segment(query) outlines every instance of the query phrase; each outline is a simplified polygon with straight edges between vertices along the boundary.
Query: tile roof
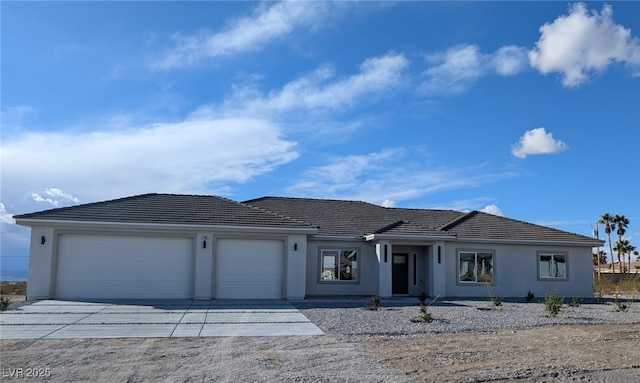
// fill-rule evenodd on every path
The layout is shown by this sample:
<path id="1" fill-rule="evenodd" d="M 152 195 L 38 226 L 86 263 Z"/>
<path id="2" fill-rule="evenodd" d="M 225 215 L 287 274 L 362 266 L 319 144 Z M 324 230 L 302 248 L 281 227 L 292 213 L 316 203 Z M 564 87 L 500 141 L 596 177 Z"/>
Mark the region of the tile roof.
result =
<path id="1" fill-rule="evenodd" d="M 475 211 L 469 213 L 447 210 L 388 208 L 364 202 L 352 201 L 278 197 L 265 197 L 243 202 L 244 203 L 317 225 L 319 235 L 348 235 L 359 236 L 371 234 L 445 236 L 469 239 L 482 239 L 571 242 L 592 244 L 595 240 L 589 237 L 525 222 Z"/>
<path id="2" fill-rule="evenodd" d="M 476 211 L 467 214 L 456 221 L 442 227 L 443 230 L 460 238 L 477 238 L 525 240 L 559 241 L 586 242 L 598 241 L 593 238 L 552 228 L 494 215 Z"/>
<path id="3" fill-rule="evenodd" d="M 388 232 L 422 234 L 443 234 L 437 228 L 463 213 L 452 211 L 422 210 L 386 208 L 381 206 L 359 201 L 277 197 L 264 197 L 242 202 L 244 203 L 310 223 L 318 227 L 318 235 L 336 235 L 359 236 L 368 234 Z M 399 229 L 400 225 L 403 230 Z"/>
<path id="4" fill-rule="evenodd" d="M 279 197 L 264 197 L 240 203 L 217 196 L 162 194 L 145 194 L 124 198 L 13 216 L 18 220 L 39 220 L 189 225 L 317 229 L 317 235 L 360 237 L 365 235 L 416 236 L 448 236 L 467 239 L 542 241 L 551 241 L 594 244 L 593 238 L 525 222 L 475 211 L 469 213 L 447 210 L 388 208 L 361 201 Z"/>
<path id="5" fill-rule="evenodd" d="M 172 224 L 226 226 L 256 227 L 299 228 L 313 228 L 308 224 L 281 216 L 275 213 L 267 212 L 257 207 L 250 206 L 217 196 L 162 194 L 146 194 L 124 198 L 49 210 L 33 213 L 13 216 L 16 220 L 25 219 L 97 222 Z"/>

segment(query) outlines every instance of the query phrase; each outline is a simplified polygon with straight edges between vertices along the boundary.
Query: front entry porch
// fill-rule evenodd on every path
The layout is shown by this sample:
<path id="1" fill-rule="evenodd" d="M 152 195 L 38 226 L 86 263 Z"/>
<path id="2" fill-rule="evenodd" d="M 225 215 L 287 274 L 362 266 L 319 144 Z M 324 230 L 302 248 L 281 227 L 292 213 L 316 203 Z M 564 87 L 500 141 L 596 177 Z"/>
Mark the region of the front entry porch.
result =
<path id="1" fill-rule="evenodd" d="M 379 293 L 380 297 L 403 296 L 418 296 L 423 293 L 429 296 L 440 295 L 443 288 L 443 278 L 439 278 L 438 273 L 443 274 L 444 266 L 443 257 L 438 255 L 438 247 L 445 247 L 440 243 L 405 243 L 380 240 L 376 244 L 376 248 L 379 270 Z"/>

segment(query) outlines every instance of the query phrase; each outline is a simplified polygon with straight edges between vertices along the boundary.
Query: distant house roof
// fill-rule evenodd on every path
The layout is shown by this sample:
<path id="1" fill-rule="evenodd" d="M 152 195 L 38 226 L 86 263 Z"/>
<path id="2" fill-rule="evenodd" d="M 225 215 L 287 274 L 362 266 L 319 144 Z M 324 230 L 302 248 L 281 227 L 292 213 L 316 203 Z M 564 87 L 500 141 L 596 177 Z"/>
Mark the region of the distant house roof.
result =
<path id="1" fill-rule="evenodd" d="M 13 216 L 18 222 L 28 220 L 96 222 L 131 223 L 166 224 L 173 225 L 186 225 L 256 227 L 287 228 L 312 228 L 311 225 L 254 207 L 217 196 L 162 194 L 145 194 L 125 198 L 61 208 Z"/>
<path id="2" fill-rule="evenodd" d="M 240 203 L 217 196 L 162 194 L 145 194 L 124 198 L 13 216 L 18 223 L 29 226 L 36 222 L 49 221 L 107 223 L 126 223 L 274 228 L 283 229 L 305 229 L 310 233 L 325 236 L 343 236 L 368 239 L 388 237 L 420 237 L 485 240 L 562 242 L 596 246 L 602 242 L 589 237 L 538 225 L 475 211 L 468 213 L 449 210 L 390 208 L 359 201 L 278 197 L 264 197 Z"/>

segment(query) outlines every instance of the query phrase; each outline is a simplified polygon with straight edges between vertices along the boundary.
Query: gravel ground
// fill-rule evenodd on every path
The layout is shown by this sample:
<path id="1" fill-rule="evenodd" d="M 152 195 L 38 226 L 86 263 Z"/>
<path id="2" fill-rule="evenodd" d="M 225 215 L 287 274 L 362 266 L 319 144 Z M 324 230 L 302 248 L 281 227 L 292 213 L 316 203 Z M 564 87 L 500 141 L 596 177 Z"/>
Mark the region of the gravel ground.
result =
<path id="1" fill-rule="evenodd" d="M 327 333 L 349 335 L 407 335 L 429 333 L 452 333 L 526 328 L 542 326 L 580 324 L 629 324 L 640 323 L 640 302 L 633 303 L 630 299 L 622 299 L 617 302 L 628 307 L 626 312 L 618 311 L 618 307 L 613 298 L 602 299 L 598 304 L 593 300 L 584 300 L 575 308 L 565 304 L 557 317 L 553 318 L 548 315 L 544 304 L 540 299 L 530 302 L 519 300 L 504 301 L 500 307 L 493 306 L 487 299 L 467 300 L 460 299 L 441 301 L 426 300 L 428 314 L 432 315 L 433 323 L 417 323 L 413 321 L 421 316 L 417 298 L 383 299 L 378 311 L 364 309 L 369 305 L 365 298 L 354 299 L 331 300 L 325 299 L 308 299 L 293 304 L 307 317 Z"/>
<path id="2" fill-rule="evenodd" d="M 494 310 L 487 300 L 454 300 L 438 301 L 427 307 L 434 320 L 430 323 L 414 323 L 420 314 L 416 298 L 383 300 L 378 311 L 364 309 L 368 303 L 366 298 L 348 299 L 309 299 L 292 303 L 327 334 L 319 337 L 252 337 L 153 339 L 85 339 L 24 341 L 4 340 L 0 343 L 3 375 L 17 368 L 48 368 L 49 376 L 40 380 L 63 382 L 93 381 L 98 382 L 124 381 L 133 382 L 474 382 L 499 381 L 546 382 L 640 382 L 640 303 L 632 303 L 626 312 L 617 311 L 617 305 L 610 299 L 598 304 L 591 302 L 575 307 L 564 306 L 557 318 L 549 318 L 542 302 L 507 301 Z"/>

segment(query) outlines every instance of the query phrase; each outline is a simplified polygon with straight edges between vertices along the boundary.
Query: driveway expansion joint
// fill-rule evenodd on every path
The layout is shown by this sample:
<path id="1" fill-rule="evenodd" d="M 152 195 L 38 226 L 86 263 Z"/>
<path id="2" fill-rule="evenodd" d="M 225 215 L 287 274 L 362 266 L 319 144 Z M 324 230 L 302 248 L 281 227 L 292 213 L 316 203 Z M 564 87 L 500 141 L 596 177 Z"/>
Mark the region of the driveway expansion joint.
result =
<path id="1" fill-rule="evenodd" d="M 286 301 L 264 303 L 257 301 L 244 302 L 238 301 L 229 302 L 211 301 L 205 304 L 201 302 L 185 301 L 179 304 L 154 300 L 148 302 L 137 300 L 133 302 L 120 301 L 95 303 L 49 300 L 23 306 L 2 316 L 0 323 L 0 339 L 28 339 L 101 338 L 193 337 L 258 336 L 323 335 L 324 333 L 299 311 Z"/>

